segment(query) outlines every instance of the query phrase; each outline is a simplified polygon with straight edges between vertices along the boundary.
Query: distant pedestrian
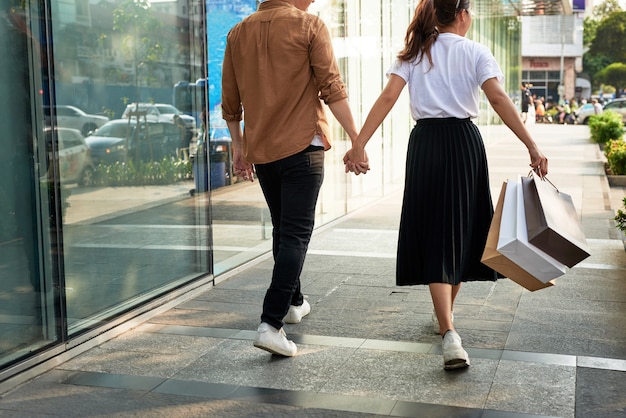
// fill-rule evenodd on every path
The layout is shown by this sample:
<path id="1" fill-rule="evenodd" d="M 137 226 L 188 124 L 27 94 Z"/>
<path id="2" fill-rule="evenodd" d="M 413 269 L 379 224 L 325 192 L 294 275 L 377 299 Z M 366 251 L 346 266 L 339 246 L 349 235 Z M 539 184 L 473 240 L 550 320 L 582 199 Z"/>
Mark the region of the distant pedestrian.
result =
<path id="1" fill-rule="evenodd" d="M 535 101 L 535 113 L 536 123 L 545 123 L 546 121 L 546 111 L 545 107 L 541 98 L 540 98 Z"/>
<path id="2" fill-rule="evenodd" d="M 310 305 L 301 292 L 300 276 L 314 225 L 316 203 L 324 175 L 324 152 L 330 148 L 330 131 L 322 101 L 326 104 L 352 140 L 356 139 L 357 131 L 347 98 L 347 92 L 334 56 L 331 35 L 320 17 L 305 12 L 314 0 L 267 0 L 260 3 L 258 10 L 231 29 L 228 35 L 223 65 L 222 94 L 222 114 L 227 123 L 232 139 L 234 172 L 246 180 L 253 181 L 255 171 L 269 208 L 273 226 L 273 248 L 274 266 L 271 282 L 264 299 L 261 320 L 254 342 L 255 347 L 283 356 L 295 356 L 297 348 L 293 341 L 287 339 L 283 327 L 284 323 L 297 323 L 310 312 Z M 242 119 L 246 122 L 243 131 L 240 123 Z"/>
<path id="3" fill-rule="evenodd" d="M 600 114 L 603 112 L 603 108 L 602 106 L 597 99 L 593 98 L 591 101 L 591 102 L 593 105 L 594 110 L 594 114 Z"/>
<path id="4" fill-rule="evenodd" d="M 527 123 L 529 109 L 533 104 L 533 100 L 532 95 L 526 83 L 522 81 L 521 88 L 521 115 L 523 123 Z"/>
<path id="5" fill-rule="evenodd" d="M 396 102 L 404 87 L 408 85 L 412 116 L 417 122 L 410 136 L 407 154 L 405 186 L 398 240 L 396 278 L 397 285 L 428 285 L 434 306 L 433 327 L 443 338 L 442 345 L 444 369 L 452 369 L 470 366 L 470 361 L 453 323 L 454 302 L 463 281 L 488 281 L 497 279 L 497 273 L 480 262 L 493 214 L 493 209 L 485 150 L 480 132 L 471 119 L 478 117 L 480 89 L 484 91 L 492 107 L 527 148 L 530 155 L 530 166 L 543 176 L 548 170 L 548 161 L 540 151 L 522 122 L 515 106 L 501 85 L 503 75 L 491 52 L 486 47 L 465 38 L 472 21 L 469 0 L 424 0 L 419 3 L 406 35 L 404 48 L 387 74 L 388 83 L 374 104 L 353 147 L 344 157 L 347 170 L 360 174 L 367 172 L 365 146 Z"/>

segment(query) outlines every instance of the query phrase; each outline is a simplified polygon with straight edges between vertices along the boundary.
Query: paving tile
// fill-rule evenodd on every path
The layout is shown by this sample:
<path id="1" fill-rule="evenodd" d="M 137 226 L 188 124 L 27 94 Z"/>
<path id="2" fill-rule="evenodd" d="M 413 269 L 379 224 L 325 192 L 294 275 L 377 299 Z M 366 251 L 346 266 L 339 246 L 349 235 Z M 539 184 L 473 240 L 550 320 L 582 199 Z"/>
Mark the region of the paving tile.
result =
<path id="1" fill-rule="evenodd" d="M 576 413 L 578 417 L 587 417 L 602 418 L 626 416 L 626 398 L 624 395 L 626 392 L 626 371 L 616 371 L 586 368 L 581 367 L 577 369 L 576 402 Z"/>
<path id="2" fill-rule="evenodd" d="M 482 407 L 486 400 L 497 365 L 497 361 L 475 359 L 471 368 L 460 371 L 447 372 L 443 368 L 441 356 L 417 353 L 381 351 L 360 349 L 333 374 L 320 391 L 327 393 L 339 393 L 354 396 L 389 399 L 469 407 Z M 449 396 L 454 393 L 454 397 Z"/>
<path id="3" fill-rule="evenodd" d="M 532 414 L 556 416 L 566 418 L 575 416 L 576 367 L 540 364 L 536 363 L 501 360 L 498 364 L 488 398 L 484 406 L 487 409 L 491 409 Z"/>
<path id="4" fill-rule="evenodd" d="M 204 356 L 182 368 L 176 373 L 175 378 L 185 380 L 194 380 L 266 388 L 307 391 L 317 391 L 335 371 L 354 352 L 354 348 L 300 345 L 298 353 L 294 358 L 287 358 L 271 355 L 264 351 L 254 347 L 250 341 L 229 340 L 211 350 Z"/>

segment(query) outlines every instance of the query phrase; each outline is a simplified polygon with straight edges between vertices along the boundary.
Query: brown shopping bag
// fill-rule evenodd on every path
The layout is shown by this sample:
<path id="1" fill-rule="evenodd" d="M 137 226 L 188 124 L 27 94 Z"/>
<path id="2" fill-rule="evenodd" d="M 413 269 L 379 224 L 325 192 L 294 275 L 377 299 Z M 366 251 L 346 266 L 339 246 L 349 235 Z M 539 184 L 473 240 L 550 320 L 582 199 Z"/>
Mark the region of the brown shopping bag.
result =
<path id="1" fill-rule="evenodd" d="M 485 248 L 481 260 L 486 265 L 530 291 L 534 291 L 555 285 L 553 281 L 543 282 L 539 280 L 500 253 L 497 249 L 499 234 L 505 195 L 508 184 L 504 181 L 495 210 L 488 235 Z"/>
<path id="2" fill-rule="evenodd" d="M 545 178 L 533 177 L 532 173 L 527 177 L 522 177 L 522 186 L 528 235 L 528 241 L 535 246 L 570 268 L 590 256 L 585 236 L 576 210 L 571 197 L 557 189 Z"/>

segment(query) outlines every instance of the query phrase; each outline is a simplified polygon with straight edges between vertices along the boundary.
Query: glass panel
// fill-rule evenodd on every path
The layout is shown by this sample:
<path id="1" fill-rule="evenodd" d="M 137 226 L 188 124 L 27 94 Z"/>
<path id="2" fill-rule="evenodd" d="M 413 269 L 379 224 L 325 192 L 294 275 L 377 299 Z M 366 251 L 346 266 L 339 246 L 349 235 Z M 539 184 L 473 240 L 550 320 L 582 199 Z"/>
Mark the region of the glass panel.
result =
<path id="1" fill-rule="evenodd" d="M 145 0 L 115 0 L 100 2 L 85 0 L 51 0 L 51 22 L 54 86 L 50 107 L 44 110 L 49 116 L 49 136 L 58 142 L 58 167 L 61 197 L 64 207 L 62 222 L 63 241 L 61 250 L 67 321 L 70 335 L 92 327 L 121 312 L 211 271 L 209 198 L 189 192 L 195 188 L 193 172 L 203 173 L 208 170 L 206 159 L 192 157 L 190 150 L 199 126 L 197 122 L 205 95 L 198 92 L 198 99 L 181 109 L 175 109 L 175 86 L 181 80 L 194 80 L 206 77 L 203 43 L 205 17 L 203 13 L 184 14 L 180 1 L 156 2 Z"/>
<path id="2" fill-rule="evenodd" d="M 53 273 L 50 260 L 55 250 L 50 246 L 51 226 L 55 225 L 54 211 L 49 213 L 48 192 L 53 190 L 51 179 L 47 175 L 46 155 L 53 155 L 46 150 L 41 128 L 33 114 L 34 109 L 41 109 L 43 95 L 37 94 L 43 92 L 42 79 L 42 67 L 46 66 L 45 43 L 42 31 L 46 22 L 36 4 L 29 9 L 21 1 L 4 1 L 0 7 L 0 92 L 0 125 L 3 131 L 0 140 L 0 227 L 0 295 L 0 364 L 7 365 L 58 339 L 55 308 L 52 303 Z M 40 204 L 43 209 L 41 215 L 37 209 Z M 39 196 L 39 185 L 44 196 Z"/>
<path id="3" fill-rule="evenodd" d="M 265 201 L 258 182 L 246 182 L 232 174 L 231 147 L 231 139 L 221 112 L 221 93 L 222 64 L 224 56 L 227 34 L 232 27 L 257 9 L 257 0 L 235 0 L 228 2 L 216 0 L 206 0 L 207 20 L 208 80 L 201 80 L 181 86 L 179 94 L 188 101 L 197 100 L 196 85 L 206 84 L 208 93 L 208 127 L 201 138 L 200 149 L 206 147 L 211 168 L 203 191 L 209 190 L 211 200 L 214 242 L 215 275 L 220 274 L 263 254 L 270 250 L 271 222 Z"/>

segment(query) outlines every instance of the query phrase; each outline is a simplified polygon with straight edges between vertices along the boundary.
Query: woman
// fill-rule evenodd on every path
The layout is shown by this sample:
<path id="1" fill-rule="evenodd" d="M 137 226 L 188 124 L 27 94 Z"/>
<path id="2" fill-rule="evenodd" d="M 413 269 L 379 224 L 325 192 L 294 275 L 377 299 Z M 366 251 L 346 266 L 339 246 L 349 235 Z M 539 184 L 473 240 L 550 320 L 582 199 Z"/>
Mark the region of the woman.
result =
<path id="1" fill-rule="evenodd" d="M 442 337 L 444 369 L 468 367 L 471 363 L 453 324 L 453 310 L 454 302 L 463 281 L 495 281 L 497 274 L 480 262 L 493 212 L 485 150 L 479 130 L 470 119 L 477 117 L 479 108 L 479 89 L 483 90 L 495 111 L 527 148 L 530 155 L 530 165 L 540 176 L 548 173 L 548 163 L 525 127 L 515 106 L 501 86 L 502 73 L 492 54 L 486 47 L 464 38 L 472 22 L 469 0 L 423 0 L 418 6 L 405 38 L 405 47 L 388 73 L 388 83 L 373 106 L 353 147 L 345 156 L 346 170 L 357 174 L 366 173 L 369 167 L 364 148 L 393 106 L 405 85 L 409 86 L 412 116 L 417 122 L 410 136 L 407 154 L 405 187 L 398 240 L 396 283 L 400 285 L 428 284 L 434 307 L 433 322 Z"/>

